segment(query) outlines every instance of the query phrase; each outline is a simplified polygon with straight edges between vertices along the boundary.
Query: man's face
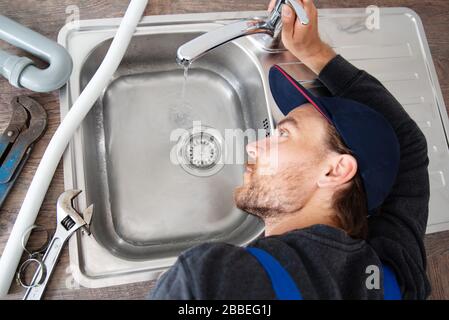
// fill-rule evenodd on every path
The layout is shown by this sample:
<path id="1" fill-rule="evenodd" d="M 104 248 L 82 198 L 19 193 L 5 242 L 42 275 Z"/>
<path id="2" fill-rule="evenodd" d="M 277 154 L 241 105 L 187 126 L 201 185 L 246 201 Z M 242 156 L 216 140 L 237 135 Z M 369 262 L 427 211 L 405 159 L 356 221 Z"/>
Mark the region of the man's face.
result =
<path id="1" fill-rule="evenodd" d="M 243 185 L 235 189 L 235 200 L 237 207 L 262 218 L 271 218 L 296 212 L 302 208 L 317 188 L 317 181 L 326 169 L 325 164 L 326 157 L 329 152 L 326 144 L 327 120 L 309 103 L 293 110 L 279 123 L 275 134 L 271 137 L 248 144 L 247 151 L 249 157 L 253 159 L 252 164 L 248 164 L 245 171 Z"/>

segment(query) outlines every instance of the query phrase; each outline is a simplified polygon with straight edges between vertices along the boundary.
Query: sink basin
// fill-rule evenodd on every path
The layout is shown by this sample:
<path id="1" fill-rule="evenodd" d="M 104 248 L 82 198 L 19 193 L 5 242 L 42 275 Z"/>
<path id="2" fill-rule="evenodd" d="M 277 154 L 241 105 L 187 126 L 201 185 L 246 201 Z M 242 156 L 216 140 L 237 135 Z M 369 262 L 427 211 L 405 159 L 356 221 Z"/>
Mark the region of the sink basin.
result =
<path id="1" fill-rule="evenodd" d="M 186 71 L 179 67 L 175 60 L 177 47 L 218 25 L 210 23 L 203 23 L 163 26 L 144 21 L 133 38 L 126 54 L 113 78 L 86 118 L 69 149 L 70 156 L 66 157 L 65 179 L 67 184 L 85 191 L 77 206 L 93 203 L 95 212 L 91 225 L 92 237 L 80 233 L 71 244 L 71 259 L 76 263 L 76 279 L 85 286 L 103 286 L 114 273 L 114 283 L 135 281 L 141 272 L 151 277 L 171 265 L 181 251 L 206 241 L 219 241 L 243 246 L 263 233 L 264 226 L 261 220 L 236 208 L 233 202 L 233 189 L 242 183 L 244 161 L 233 163 L 224 159 L 196 159 L 188 152 L 186 164 L 182 165 L 172 160 L 184 161 L 181 155 L 184 145 L 189 149 L 193 138 L 213 149 L 212 156 L 228 153 L 229 145 L 224 139 L 228 130 L 237 130 L 243 134 L 249 129 L 260 130 L 267 136 L 273 127 L 266 90 L 265 76 L 248 39 L 228 44 L 199 60 Z M 111 29 L 104 26 L 104 21 L 87 21 L 79 31 L 66 30 L 66 43 L 75 61 L 75 72 L 61 98 L 71 102 L 87 84 L 104 58 L 111 41 Z M 236 141 L 235 150 L 246 158 L 243 141 Z M 248 134 L 247 141 L 254 139 Z M 201 134 L 194 133 L 196 127 Z M 179 130 L 186 133 L 176 135 Z"/>
<path id="2" fill-rule="evenodd" d="M 268 136 L 281 115 L 269 92 L 267 75 L 271 65 L 277 63 L 317 94 L 327 94 L 326 90 L 313 73 L 285 50 L 267 51 L 260 45 L 263 34 L 238 39 L 213 50 L 193 63 L 186 75 L 176 63 L 176 50 L 182 44 L 203 33 L 239 19 L 265 15 L 263 11 L 155 16 L 143 18 L 117 71 L 76 134 L 64 156 L 64 176 L 66 189 L 78 188 L 84 191 L 76 204 L 81 209 L 93 203 L 94 211 L 91 237 L 79 232 L 70 241 L 70 260 L 74 279 L 85 287 L 100 287 L 153 279 L 173 264 L 181 251 L 207 241 L 218 241 L 243 246 L 262 235 L 264 227 L 262 221 L 236 208 L 232 198 L 234 188 L 242 182 L 243 163 L 221 163 L 216 159 L 230 151 L 224 138 L 226 129 L 261 130 Z M 449 172 L 449 152 L 446 141 L 447 115 L 421 23 L 415 13 L 405 8 L 386 8 L 381 10 L 382 29 L 373 31 L 364 30 L 365 11 L 361 9 L 342 9 L 320 10 L 320 32 L 323 38 L 355 65 L 372 73 L 393 93 L 422 128 L 429 142 L 431 187 L 432 191 L 428 232 L 449 228 L 449 219 L 444 208 L 448 206 L 446 177 Z M 61 113 L 63 117 L 101 63 L 119 23 L 120 19 L 83 20 L 78 30 L 66 25 L 59 34 L 59 43 L 66 47 L 73 59 L 74 68 L 68 85 L 61 90 Z M 196 143 L 207 146 L 208 158 L 196 158 L 193 148 Z M 243 152 L 244 142 L 235 147 Z M 180 131 L 184 134 L 173 137 L 173 133 Z M 172 159 L 187 161 L 180 164 Z M 193 130 L 199 128 L 200 136 Z"/>
<path id="3" fill-rule="evenodd" d="M 205 241 L 223 241 L 239 245 L 246 243 L 261 233 L 263 226 L 260 220 L 236 208 L 233 203 L 233 190 L 241 181 L 244 168 L 242 164 L 227 164 L 215 173 L 207 176 L 197 175 L 171 162 L 170 153 L 179 141 L 170 141 L 170 136 L 175 130 L 182 129 L 189 131 L 197 120 L 204 127 L 213 128 L 225 136 L 225 129 L 262 129 L 269 118 L 267 102 L 264 94 L 262 77 L 250 54 L 243 48 L 231 43 L 203 59 L 189 69 L 186 84 L 183 72 L 172 57 L 178 46 L 199 35 L 198 33 L 160 33 L 135 36 L 125 57 L 111 82 L 84 123 L 82 139 L 87 203 L 95 203 L 96 211 L 92 225 L 92 231 L 97 241 L 114 254 L 125 259 L 144 260 L 175 256 L 182 250 Z M 95 48 L 86 59 L 81 71 L 81 88 L 85 86 L 101 62 L 110 42 L 105 41 Z M 223 143 L 217 142 L 216 148 L 224 148 Z M 181 98 L 184 84 L 185 98 Z"/>

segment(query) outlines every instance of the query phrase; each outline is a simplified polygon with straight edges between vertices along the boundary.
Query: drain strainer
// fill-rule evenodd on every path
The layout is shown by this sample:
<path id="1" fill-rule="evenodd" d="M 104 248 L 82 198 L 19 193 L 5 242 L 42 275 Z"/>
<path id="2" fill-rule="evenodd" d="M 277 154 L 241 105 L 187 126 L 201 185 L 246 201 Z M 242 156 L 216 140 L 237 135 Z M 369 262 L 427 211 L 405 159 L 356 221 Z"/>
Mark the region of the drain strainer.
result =
<path id="1" fill-rule="evenodd" d="M 222 155 L 223 157 L 222 143 L 221 136 L 215 132 L 216 130 L 204 126 L 192 128 L 178 143 L 178 160 L 182 168 L 189 173 L 196 176 L 209 176 L 219 171 L 223 166 Z"/>

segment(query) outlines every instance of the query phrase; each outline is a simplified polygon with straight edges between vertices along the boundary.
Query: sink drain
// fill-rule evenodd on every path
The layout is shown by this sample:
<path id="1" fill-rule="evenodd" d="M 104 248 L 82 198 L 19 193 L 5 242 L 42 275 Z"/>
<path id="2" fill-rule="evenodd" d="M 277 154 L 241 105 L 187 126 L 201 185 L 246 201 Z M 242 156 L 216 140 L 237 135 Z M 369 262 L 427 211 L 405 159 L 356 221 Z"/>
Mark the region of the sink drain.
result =
<path id="1" fill-rule="evenodd" d="M 196 176 L 209 176 L 219 171 L 224 166 L 222 159 L 223 154 L 221 137 L 217 134 L 214 134 L 214 129 L 202 126 L 201 128 L 196 127 L 191 129 L 178 143 L 178 160 L 182 168 L 189 173 Z"/>

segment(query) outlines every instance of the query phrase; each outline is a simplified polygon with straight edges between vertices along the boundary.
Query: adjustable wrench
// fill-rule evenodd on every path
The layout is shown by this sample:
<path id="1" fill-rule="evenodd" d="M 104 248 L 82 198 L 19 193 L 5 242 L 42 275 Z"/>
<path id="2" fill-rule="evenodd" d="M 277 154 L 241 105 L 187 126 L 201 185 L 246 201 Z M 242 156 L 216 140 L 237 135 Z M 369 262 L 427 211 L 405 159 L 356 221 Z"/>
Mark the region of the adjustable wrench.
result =
<path id="1" fill-rule="evenodd" d="M 48 246 L 46 252 L 43 257 L 42 262 L 43 267 L 37 269 L 34 275 L 30 286 L 25 293 L 23 300 L 40 300 L 43 294 L 49 279 L 57 262 L 62 249 L 67 240 L 72 236 L 74 232 L 83 227 L 90 234 L 89 227 L 93 211 L 93 205 L 91 205 L 82 213 L 83 217 L 74 209 L 72 201 L 76 196 L 80 194 L 81 190 L 68 190 L 59 196 L 57 203 L 57 225 L 55 233 Z"/>

